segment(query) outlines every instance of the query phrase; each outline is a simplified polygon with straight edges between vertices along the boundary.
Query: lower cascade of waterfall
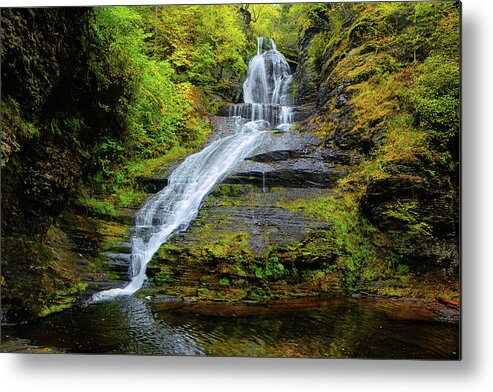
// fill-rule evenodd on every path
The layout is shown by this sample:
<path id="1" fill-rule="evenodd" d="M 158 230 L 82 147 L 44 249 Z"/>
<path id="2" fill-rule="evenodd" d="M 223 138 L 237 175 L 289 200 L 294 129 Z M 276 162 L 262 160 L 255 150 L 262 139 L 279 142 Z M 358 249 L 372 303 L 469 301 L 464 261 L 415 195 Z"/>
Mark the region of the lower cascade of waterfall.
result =
<path id="1" fill-rule="evenodd" d="M 132 278 L 127 287 L 108 290 L 93 295 L 93 301 L 110 298 L 120 295 L 129 295 L 141 288 L 146 279 L 145 271 L 149 261 L 162 244 L 166 242 L 170 235 L 178 230 L 184 230 L 193 219 L 197 216 L 200 205 L 203 199 L 219 180 L 245 158 L 258 144 L 265 133 L 261 130 L 262 122 L 258 121 L 239 125 L 237 133 L 215 141 L 199 152 L 190 156 L 173 172 L 166 187 L 148 200 L 136 215 L 132 236 L 131 272 Z"/>
<path id="2" fill-rule="evenodd" d="M 289 67 L 283 55 L 277 51 L 275 44 L 271 39 L 258 38 L 257 54 L 250 60 L 247 78 L 243 86 L 244 104 L 233 105 L 229 112 L 230 117 L 234 117 L 236 126 L 233 133 L 211 143 L 198 153 L 189 156 L 171 175 L 167 186 L 148 200 L 139 211 L 136 216 L 131 238 L 132 247 L 131 262 L 131 281 L 123 288 L 112 289 L 93 294 L 92 302 L 109 299 L 123 295 L 131 295 L 142 287 L 146 280 L 146 268 L 153 255 L 159 248 L 174 232 L 186 229 L 190 223 L 197 215 L 203 199 L 224 176 L 235 168 L 260 144 L 268 129 L 275 128 L 286 132 L 292 126 L 293 118 L 289 96 L 292 79 Z"/>

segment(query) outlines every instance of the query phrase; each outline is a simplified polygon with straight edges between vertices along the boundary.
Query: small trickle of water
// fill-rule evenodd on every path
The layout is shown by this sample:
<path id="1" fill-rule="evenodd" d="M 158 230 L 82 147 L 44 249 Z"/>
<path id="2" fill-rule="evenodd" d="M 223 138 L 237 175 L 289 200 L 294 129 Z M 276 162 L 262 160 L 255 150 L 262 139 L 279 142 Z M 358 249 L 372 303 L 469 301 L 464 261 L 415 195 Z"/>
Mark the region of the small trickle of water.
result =
<path id="1" fill-rule="evenodd" d="M 266 41 L 270 50 L 263 51 L 265 38 L 258 38 L 257 54 L 250 60 L 247 77 L 244 86 L 244 97 L 247 104 L 231 106 L 229 115 L 236 118 L 234 134 L 219 139 L 210 144 L 201 151 L 188 157 L 172 174 L 166 187 L 146 202 L 136 216 L 132 234 L 132 249 L 130 270 L 132 278 L 126 287 L 108 290 L 95 294 L 92 299 L 93 302 L 125 295 L 131 295 L 143 286 L 147 278 L 145 273 L 147 265 L 156 251 L 176 231 L 185 230 L 198 213 L 202 200 L 223 177 L 245 159 L 260 142 L 265 134 L 265 129 L 276 125 L 284 129 L 289 129 L 293 120 L 291 109 L 286 105 L 289 101 L 289 90 L 292 79 L 289 67 L 283 55 L 277 51 L 275 44 L 272 40 Z M 265 192 L 265 173 L 263 179 L 263 192 Z"/>

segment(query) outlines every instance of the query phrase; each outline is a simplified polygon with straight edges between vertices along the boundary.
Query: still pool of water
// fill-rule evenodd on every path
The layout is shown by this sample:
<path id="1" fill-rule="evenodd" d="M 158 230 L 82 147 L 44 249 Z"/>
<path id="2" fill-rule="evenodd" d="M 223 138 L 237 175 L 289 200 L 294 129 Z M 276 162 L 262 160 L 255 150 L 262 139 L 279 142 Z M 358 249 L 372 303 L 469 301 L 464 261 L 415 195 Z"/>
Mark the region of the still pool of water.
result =
<path id="1" fill-rule="evenodd" d="M 112 301 L 96 303 L 62 312 L 25 325 L 2 327 L 2 341 L 14 338 L 28 339 L 33 344 L 55 348 L 63 352 L 117 354 L 282 357 L 348 358 L 428 359 L 459 359 L 459 323 L 437 321 L 434 313 L 416 304 L 393 301 L 347 298 L 320 300 L 279 301 L 265 305 L 241 303 L 232 304 L 167 302 L 153 303 L 134 297 L 122 297 Z"/>

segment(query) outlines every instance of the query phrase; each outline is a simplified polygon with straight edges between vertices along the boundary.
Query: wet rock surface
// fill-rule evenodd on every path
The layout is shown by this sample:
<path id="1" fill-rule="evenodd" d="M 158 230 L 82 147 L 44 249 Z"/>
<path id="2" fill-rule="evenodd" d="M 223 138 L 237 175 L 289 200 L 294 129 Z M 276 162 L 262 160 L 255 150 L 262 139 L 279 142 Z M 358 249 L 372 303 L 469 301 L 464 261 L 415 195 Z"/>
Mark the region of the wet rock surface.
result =
<path id="1" fill-rule="evenodd" d="M 421 218 L 421 222 L 428 229 L 429 235 L 425 236 L 420 242 L 406 243 L 406 248 L 402 250 L 409 263 L 419 265 L 428 264 L 442 266 L 451 266 L 457 265 L 459 258 L 458 250 L 459 244 L 455 233 L 458 232 L 457 202 L 445 177 L 437 176 L 430 178 L 419 171 L 419 168 L 415 168 L 415 172 L 408 174 L 400 174 L 384 179 L 372 181 L 368 186 L 361 203 L 361 212 L 380 230 L 391 235 L 400 235 L 404 244 L 405 235 L 411 230 L 405 216 L 396 215 L 391 213 L 396 205 L 402 205 L 417 206 L 412 212 Z"/>
<path id="2" fill-rule="evenodd" d="M 207 238 L 197 237 L 196 233 L 201 233 L 203 227 L 207 226 L 211 233 L 210 241 L 214 240 L 213 233 L 227 231 L 249 233 L 248 243 L 250 249 L 256 257 L 261 257 L 266 254 L 267 250 L 271 247 L 304 240 L 309 232 L 327 229 L 330 225 L 326 222 L 320 222 L 301 213 L 291 212 L 275 205 L 280 198 L 315 197 L 321 193 L 317 190 L 309 190 L 302 188 L 281 189 L 262 193 L 260 189 L 248 191 L 245 195 L 233 197 L 224 195 L 220 196 L 211 195 L 210 200 L 202 209 L 198 217 L 187 230 L 176 234 L 169 242 L 174 243 L 179 243 L 187 245 L 202 243 Z M 227 198 L 234 205 L 224 205 Z"/>
<path id="3" fill-rule="evenodd" d="M 227 230 L 249 233 L 249 246 L 255 255 L 260 257 L 271 247 L 305 239 L 308 233 L 329 228 L 328 222 L 320 222 L 300 212 L 292 212 L 278 205 L 281 201 L 294 200 L 301 198 L 327 195 L 331 186 L 345 174 L 320 153 L 321 140 L 315 135 L 308 133 L 301 133 L 294 130 L 285 132 L 274 131 L 268 132 L 260 145 L 233 172 L 229 173 L 206 200 L 197 217 L 185 231 L 175 234 L 169 242 L 189 245 L 205 241 L 197 236 L 203 226 L 207 226 L 211 233 Z M 216 117 L 214 122 L 218 125 L 218 132 L 224 133 L 231 122 L 221 117 Z"/>
<path id="4" fill-rule="evenodd" d="M 87 217 L 71 211 L 67 211 L 61 216 L 59 224 L 66 234 L 71 246 L 75 260 L 74 261 L 80 271 L 84 272 L 83 282 L 87 284 L 87 289 L 79 296 L 82 301 L 89 299 L 91 295 L 99 291 L 119 287 L 130 279 L 129 267 L 130 263 L 131 245 L 128 236 L 135 209 L 120 209 L 121 222 L 109 221 Z M 95 228 L 99 226 L 99 231 L 95 233 Z"/>
<path id="5" fill-rule="evenodd" d="M 160 191 L 160 190 L 168 185 L 168 176 L 164 173 L 162 173 L 149 178 L 142 178 L 140 181 L 146 191 L 150 193 L 156 193 Z"/>

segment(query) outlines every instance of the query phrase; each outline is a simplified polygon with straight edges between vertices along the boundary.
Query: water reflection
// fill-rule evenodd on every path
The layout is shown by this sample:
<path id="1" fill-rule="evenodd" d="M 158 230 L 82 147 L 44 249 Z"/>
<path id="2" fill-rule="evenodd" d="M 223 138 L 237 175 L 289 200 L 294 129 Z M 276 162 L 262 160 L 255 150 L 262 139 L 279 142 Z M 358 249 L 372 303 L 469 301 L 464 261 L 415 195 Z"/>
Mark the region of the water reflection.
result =
<path id="1" fill-rule="evenodd" d="M 51 316 L 43 320 L 25 326 L 4 328 L 3 334 L 28 339 L 39 345 L 55 347 L 68 352 L 91 353 L 119 353 L 157 355 L 196 355 L 341 358 L 392 358 L 457 359 L 459 351 L 459 324 L 439 322 L 433 319 L 433 314 L 425 309 L 409 304 L 357 299 L 337 299 L 322 301 L 279 302 L 265 306 L 241 303 L 235 304 L 187 304 L 180 302 L 170 302 L 151 304 L 132 296 L 119 298 L 114 301 L 97 303 Z"/>

